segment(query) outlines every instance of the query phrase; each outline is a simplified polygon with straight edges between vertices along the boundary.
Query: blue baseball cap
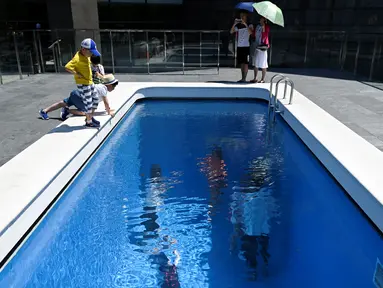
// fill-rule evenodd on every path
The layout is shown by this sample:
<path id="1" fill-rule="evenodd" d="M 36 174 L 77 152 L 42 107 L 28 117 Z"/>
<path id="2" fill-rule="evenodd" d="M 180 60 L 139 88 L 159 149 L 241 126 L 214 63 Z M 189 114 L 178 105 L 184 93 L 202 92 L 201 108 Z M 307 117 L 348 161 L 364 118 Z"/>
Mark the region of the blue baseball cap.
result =
<path id="1" fill-rule="evenodd" d="M 91 53 L 95 56 L 101 56 L 101 55 L 97 49 L 95 41 L 90 38 L 87 38 L 82 41 L 81 46 L 83 48 L 90 50 Z"/>

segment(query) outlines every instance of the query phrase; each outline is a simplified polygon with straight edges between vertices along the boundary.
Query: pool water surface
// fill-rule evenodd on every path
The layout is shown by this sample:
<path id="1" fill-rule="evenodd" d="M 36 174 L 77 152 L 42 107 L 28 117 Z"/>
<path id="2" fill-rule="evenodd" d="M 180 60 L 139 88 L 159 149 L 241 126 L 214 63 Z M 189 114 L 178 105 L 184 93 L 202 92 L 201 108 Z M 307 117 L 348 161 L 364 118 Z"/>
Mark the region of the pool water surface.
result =
<path id="1" fill-rule="evenodd" d="M 263 102 L 225 101 L 172 101 L 158 100 L 138 103 L 122 121 L 11 260 L 0 273 L 0 287 L 295 287 L 375 287 L 372 281 L 377 258 L 383 259 L 383 243 L 380 235 L 336 182 L 287 125 L 279 118 L 274 128 L 267 124 L 267 104 Z"/>

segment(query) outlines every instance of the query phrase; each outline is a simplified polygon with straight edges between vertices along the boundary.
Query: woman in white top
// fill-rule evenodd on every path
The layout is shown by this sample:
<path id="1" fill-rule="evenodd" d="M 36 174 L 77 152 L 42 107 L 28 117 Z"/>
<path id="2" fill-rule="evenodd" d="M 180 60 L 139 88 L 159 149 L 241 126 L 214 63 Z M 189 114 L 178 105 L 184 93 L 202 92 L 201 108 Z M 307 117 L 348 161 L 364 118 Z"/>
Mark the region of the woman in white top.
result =
<path id="1" fill-rule="evenodd" d="M 250 36 L 253 31 L 253 25 L 249 23 L 247 18 L 248 14 L 247 11 L 242 11 L 240 14 L 241 19 L 236 19 L 230 31 L 231 34 L 236 33 L 238 38 L 237 43 L 237 63 L 241 68 L 241 79 L 237 82 L 246 82 L 246 76 L 247 78 L 249 60 L 250 52 Z"/>

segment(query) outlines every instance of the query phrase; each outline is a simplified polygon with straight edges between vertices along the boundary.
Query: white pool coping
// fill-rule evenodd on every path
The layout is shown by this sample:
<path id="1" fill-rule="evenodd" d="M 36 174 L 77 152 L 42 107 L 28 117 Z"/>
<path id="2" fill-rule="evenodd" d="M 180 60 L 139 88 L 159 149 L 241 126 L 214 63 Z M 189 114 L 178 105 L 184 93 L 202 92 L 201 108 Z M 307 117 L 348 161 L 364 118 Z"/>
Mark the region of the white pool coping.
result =
<path id="1" fill-rule="evenodd" d="M 83 128 L 84 117 L 71 117 L 16 156 L 0 168 L 0 263 L 38 218 L 97 148 L 136 101 L 142 98 L 168 97 L 175 98 L 256 98 L 268 100 L 269 94 L 269 84 L 255 84 L 247 85 L 212 83 L 189 83 L 143 82 L 141 83 L 121 83 L 109 97 L 111 106 L 118 111 L 113 119 L 109 115 L 97 116 L 102 126 L 100 130 Z M 378 183 L 382 175 L 383 153 L 375 147 L 295 90 L 292 104 L 288 105 L 286 100 L 280 100 L 281 115 L 303 141 L 357 203 L 383 233 L 383 190 Z M 278 98 L 282 98 L 283 89 L 279 89 Z M 99 110 L 105 109 L 101 103 Z"/>

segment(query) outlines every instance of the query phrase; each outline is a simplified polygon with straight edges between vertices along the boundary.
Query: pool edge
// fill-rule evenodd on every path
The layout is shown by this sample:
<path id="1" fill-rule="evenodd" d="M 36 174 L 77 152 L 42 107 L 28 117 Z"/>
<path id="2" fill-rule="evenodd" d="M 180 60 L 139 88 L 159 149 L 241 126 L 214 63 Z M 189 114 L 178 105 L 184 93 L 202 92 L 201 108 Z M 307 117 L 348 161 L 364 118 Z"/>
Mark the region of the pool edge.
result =
<path id="1" fill-rule="evenodd" d="M 0 203 L 0 211 L 13 211 L 14 217 L 5 225 L 0 221 L 0 264 L 6 258 L 9 253 L 56 197 L 117 125 L 138 99 L 151 98 L 197 98 L 230 99 L 235 98 L 268 100 L 269 84 L 242 85 L 213 83 L 121 83 L 116 91 L 111 96 L 111 103 L 118 111 L 115 117 L 101 116 L 103 127 L 99 131 L 93 130 L 82 130 L 87 133 L 74 131 L 71 140 L 76 142 L 68 153 L 67 158 L 62 157 L 61 161 L 57 161 L 49 174 L 42 181 L 39 185 L 30 185 L 29 181 L 36 179 L 39 175 L 39 171 L 31 171 L 32 175 L 16 173 L 17 167 L 27 167 L 38 161 L 41 155 L 35 151 L 46 152 L 46 148 L 52 145 L 62 146 L 63 137 L 54 137 L 49 133 L 26 149 L 0 168 L 0 192 L 11 188 L 13 198 L 8 201 L 4 195 L 0 195 L 0 199 L 6 199 Z M 376 180 L 370 174 L 370 180 L 351 164 L 345 160 L 345 153 L 340 153 L 338 149 L 340 144 L 334 146 L 330 139 L 324 137 L 323 125 L 315 125 L 311 116 L 316 113 L 325 118 L 337 129 L 342 131 L 338 136 L 346 134 L 358 144 L 359 149 L 371 150 L 372 157 L 377 161 L 383 158 L 383 154 L 377 149 L 297 91 L 294 91 L 294 104 L 288 105 L 285 100 L 278 100 L 282 112 L 281 116 L 320 161 L 370 218 L 379 229 L 383 232 L 383 217 L 379 217 L 383 213 L 380 196 L 375 186 L 368 183 Z M 27 205 L 17 207 L 13 206 L 19 198 L 18 192 L 23 195 L 36 194 L 33 198 L 24 201 Z M 69 119 L 51 131 L 56 131 L 66 124 L 72 127 L 78 127 L 82 118 Z M 263 92 L 256 96 L 255 88 Z M 201 96 L 201 90 L 210 94 Z M 13 178 L 18 177 L 19 182 L 15 184 Z M 240 90 L 242 95 L 232 95 Z M 53 138 L 45 141 L 44 137 Z M 278 99 L 282 96 L 278 93 Z"/>

